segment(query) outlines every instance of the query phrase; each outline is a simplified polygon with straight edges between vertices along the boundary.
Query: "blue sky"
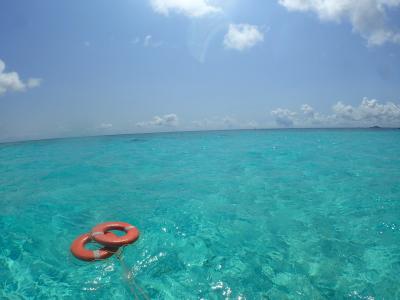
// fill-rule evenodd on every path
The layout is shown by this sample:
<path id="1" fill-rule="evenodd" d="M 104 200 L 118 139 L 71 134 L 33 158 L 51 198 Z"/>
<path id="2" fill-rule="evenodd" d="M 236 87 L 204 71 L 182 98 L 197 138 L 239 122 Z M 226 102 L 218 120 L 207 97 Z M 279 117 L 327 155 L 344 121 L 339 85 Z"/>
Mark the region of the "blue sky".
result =
<path id="1" fill-rule="evenodd" d="M 0 3 L 0 140 L 6 140 L 81 135 L 180 130 L 283 127 L 400 126 L 400 0 L 335 1 L 331 0 L 141 0 L 35 1 L 5 0 Z"/>

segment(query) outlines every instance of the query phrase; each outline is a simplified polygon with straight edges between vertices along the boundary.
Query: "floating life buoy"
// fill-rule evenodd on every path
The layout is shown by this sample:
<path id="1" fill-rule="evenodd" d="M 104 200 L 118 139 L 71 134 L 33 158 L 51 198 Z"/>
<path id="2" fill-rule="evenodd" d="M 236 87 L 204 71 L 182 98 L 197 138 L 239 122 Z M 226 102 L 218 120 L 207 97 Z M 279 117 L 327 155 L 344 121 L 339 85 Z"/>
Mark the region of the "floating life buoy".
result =
<path id="1" fill-rule="evenodd" d="M 118 247 L 130 244 L 135 242 L 139 237 L 139 230 L 134 226 L 128 223 L 122 222 L 106 222 L 96 226 L 92 229 L 91 234 L 92 239 L 101 244 L 105 246 L 112 247 Z M 118 236 L 114 234 L 110 235 L 106 234 L 108 232 L 112 230 L 117 230 L 124 231 L 126 234 L 122 236 Z"/>
<path id="2" fill-rule="evenodd" d="M 73 255 L 77 258 L 86 261 L 91 261 L 105 259 L 111 257 L 117 250 L 116 248 L 106 247 L 96 250 L 90 250 L 85 248 L 86 244 L 87 244 L 93 240 L 89 232 L 81 235 L 73 241 L 70 249 Z M 106 236 L 113 238 L 118 237 L 114 233 L 110 232 L 106 232 Z"/>

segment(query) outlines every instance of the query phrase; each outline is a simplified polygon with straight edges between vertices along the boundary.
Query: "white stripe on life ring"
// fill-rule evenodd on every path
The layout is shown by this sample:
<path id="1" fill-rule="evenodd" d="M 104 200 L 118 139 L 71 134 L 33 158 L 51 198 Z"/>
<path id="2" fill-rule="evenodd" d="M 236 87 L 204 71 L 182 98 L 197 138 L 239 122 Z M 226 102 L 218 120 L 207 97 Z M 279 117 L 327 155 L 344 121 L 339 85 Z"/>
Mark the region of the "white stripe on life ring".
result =
<path id="1" fill-rule="evenodd" d="M 94 250 L 93 252 L 95 260 L 96 259 L 100 259 L 100 251 L 99 250 Z"/>

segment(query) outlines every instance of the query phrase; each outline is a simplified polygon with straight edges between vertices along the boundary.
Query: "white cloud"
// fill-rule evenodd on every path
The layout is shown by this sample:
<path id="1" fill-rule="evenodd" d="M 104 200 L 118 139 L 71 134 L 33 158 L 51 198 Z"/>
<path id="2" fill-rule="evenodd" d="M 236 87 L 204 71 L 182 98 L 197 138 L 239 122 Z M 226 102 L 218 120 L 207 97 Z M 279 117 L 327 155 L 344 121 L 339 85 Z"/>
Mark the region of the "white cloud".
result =
<path id="1" fill-rule="evenodd" d="M 278 126 L 287 127 L 292 127 L 294 124 L 295 119 L 297 115 L 298 114 L 287 109 L 278 108 L 275 110 L 271 111 L 271 114 L 274 118 Z"/>
<path id="2" fill-rule="evenodd" d="M 315 112 L 313 108 L 309 105 L 308 104 L 304 104 L 301 106 L 301 110 L 305 116 L 312 118 L 314 118 L 315 114 Z"/>
<path id="3" fill-rule="evenodd" d="M 226 48 L 233 49 L 241 51 L 252 47 L 264 40 L 264 36 L 257 26 L 248 24 L 230 24 L 228 31 L 225 35 L 223 43 Z"/>
<path id="4" fill-rule="evenodd" d="M 158 13 L 168 16 L 171 12 L 179 13 L 189 17 L 202 17 L 206 15 L 217 13 L 222 10 L 218 7 L 214 6 L 210 4 L 210 1 L 206 0 L 150 0 L 151 5 L 154 10 Z"/>
<path id="5" fill-rule="evenodd" d="M 391 8 L 400 6 L 400 0 L 278 0 L 279 4 L 291 11 L 313 12 L 317 14 L 320 19 L 324 21 L 334 21 L 339 22 L 343 20 L 349 21 L 352 25 L 353 31 L 358 33 L 367 40 L 369 45 L 381 45 L 388 42 L 400 43 L 400 32 L 387 27 L 387 11 Z"/>
<path id="6" fill-rule="evenodd" d="M 302 113 L 293 112 L 286 109 L 279 108 L 271 112 L 277 125 L 283 127 L 366 127 L 378 125 L 384 127 L 396 127 L 400 126 L 400 106 L 390 102 L 383 104 L 374 99 L 363 98 L 359 106 L 346 105 L 341 102 L 337 102 L 332 108 L 332 114 L 325 115 L 315 111 L 310 105 L 306 104 L 302 105 L 300 109 Z"/>
<path id="7" fill-rule="evenodd" d="M 141 127 L 175 127 L 179 125 L 179 119 L 177 115 L 175 114 L 167 114 L 163 116 L 157 116 L 153 117 L 153 119 L 149 121 L 141 122 L 137 123 L 136 126 Z"/>
<path id="8" fill-rule="evenodd" d="M 397 105 L 391 102 L 388 102 L 384 104 L 380 104 L 377 100 L 373 99 L 364 98 L 361 103 L 358 107 L 353 107 L 349 105 L 346 105 L 341 102 L 339 102 L 333 106 L 333 110 L 337 118 L 343 120 L 350 121 L 367 125 L 379 125 L 390 126 L 392 125 L 397 126 L 400 122 L 400 106 Z"/>
<path id="9" fill-rule="evenodd" d="M 321 126 L 328 126 L 333 123 L 334 116 L 329 115 L 327 116 L 315 111 L 314 108 L 307 104 L 303 104 L 301 107 L 302 115 L 299 115 L 301 119 L 301 125 L 306 127 Z"/>
<path id="10" fill-rule="evenodd" d="M 18 73 L 16 72 L 5 72 L 5 68 L 6 66 L 4 62 L 0 59 L 0 96 L 4 94 L 8 91 L 24 91 L 28 88 L 33 88 L 39 86 L 41 82 L 41 79 L 37 78 L 29 78 L 26 83 L 21 80 Z"/>

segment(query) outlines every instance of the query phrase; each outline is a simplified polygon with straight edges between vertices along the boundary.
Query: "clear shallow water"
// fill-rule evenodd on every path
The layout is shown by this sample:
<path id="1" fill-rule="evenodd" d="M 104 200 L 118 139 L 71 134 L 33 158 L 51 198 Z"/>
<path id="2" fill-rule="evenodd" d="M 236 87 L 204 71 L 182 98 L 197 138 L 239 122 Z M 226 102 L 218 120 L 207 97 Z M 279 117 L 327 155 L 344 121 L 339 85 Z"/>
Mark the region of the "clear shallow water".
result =
<path id="1" fill-rule="evenodd" d="M 360 130 L 274 130 L 268 131 L 248 131 L 138 135 L 43 141 L 0 145 L 0 299 L 133 299 L 123 279 L 121 266 L 115 258 L 95 263 L 80 263 L 69 254 L 71 240 L 98 223 L 109 220 L 122 220 L 137 225 L 142 232 L 140 241 L 125 250 L 125 261 L 134 273 L 136 281 L 154 299 L 400 299 L 400 131 Z"/>

